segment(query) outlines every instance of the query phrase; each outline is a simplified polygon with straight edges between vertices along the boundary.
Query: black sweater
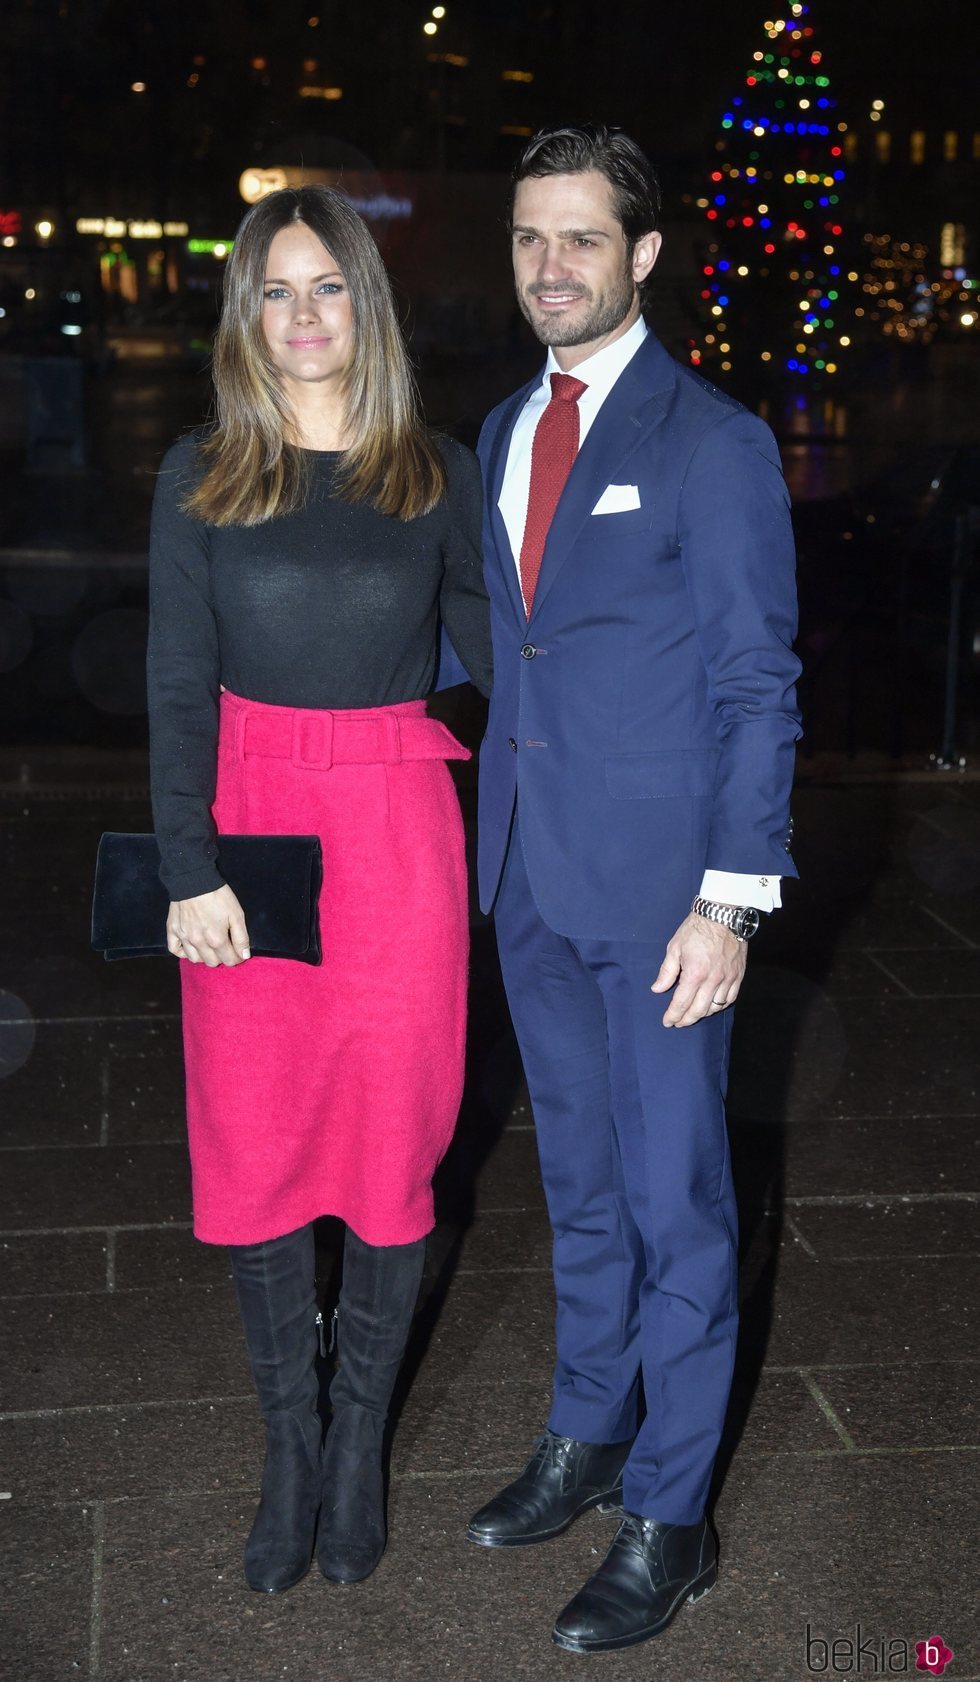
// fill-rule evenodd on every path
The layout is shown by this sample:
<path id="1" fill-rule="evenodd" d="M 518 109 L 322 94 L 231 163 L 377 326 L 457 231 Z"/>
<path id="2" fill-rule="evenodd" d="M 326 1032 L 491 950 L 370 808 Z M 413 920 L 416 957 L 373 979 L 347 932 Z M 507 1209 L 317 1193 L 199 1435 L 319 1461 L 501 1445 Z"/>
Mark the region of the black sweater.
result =
<path id="1" fill-rule="evenodd" d="M 311 491 L 303 510 L 253 526 L 212 527 L 181 512 L 180 504 L 200 473 L 197 434 L 176 443 L 164 459 L 154 499 L 151 530 L 148 686 L 154 823 L 162 859 L 161 876 L 172 900 L 192 897 L 222 886 L 211 807 L 215 795 L 219 686 L 253 701 L 298 708 L 363 709 L 421 699 L 433 688 L 440 618 L 476 686 L 488 694 L 491 674 L 489 613 L 480 557 L 482 502 L 480 471 L 474 455 L 450 439 L 439 441 L 448 474 L 448 497 L 428 515 L 404 522 L 343 501 L 334 491 L 338 454 L 310 451 Z"/>

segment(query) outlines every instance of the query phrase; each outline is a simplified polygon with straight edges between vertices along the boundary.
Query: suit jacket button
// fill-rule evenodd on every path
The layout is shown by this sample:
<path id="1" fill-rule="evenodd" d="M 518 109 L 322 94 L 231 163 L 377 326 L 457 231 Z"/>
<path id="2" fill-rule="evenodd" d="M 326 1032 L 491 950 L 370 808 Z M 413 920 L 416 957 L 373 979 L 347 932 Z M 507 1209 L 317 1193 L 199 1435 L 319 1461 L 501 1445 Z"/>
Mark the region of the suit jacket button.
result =
<path id="1" fill-rule="evenodd" d="M 516 753 L 517 751 L 517 743 L 515 739 L 511 737 L 512 738 L 508 738 L 508 744 L 512 751 Z"/>
<path id="2" fill-rule="evenodd" d="M 520 650 L 522 656 L 526 661 L 534 658 L 537 652 L 536 648 L 532 645 L 526 644 Z"/>

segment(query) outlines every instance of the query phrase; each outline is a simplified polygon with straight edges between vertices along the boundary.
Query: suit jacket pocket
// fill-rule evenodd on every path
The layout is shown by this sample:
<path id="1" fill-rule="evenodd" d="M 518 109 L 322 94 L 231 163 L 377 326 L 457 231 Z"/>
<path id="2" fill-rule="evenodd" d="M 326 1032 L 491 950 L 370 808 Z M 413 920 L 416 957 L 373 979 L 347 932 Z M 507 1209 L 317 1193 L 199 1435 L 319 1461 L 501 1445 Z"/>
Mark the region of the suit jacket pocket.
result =
<path id="1" fill-rule="evenodd" d="M 715 750 L 686 749 L 647 753 L 608 756 L 605 760 L 607 793 L 614 799 L 633 799 L 710 797 L 713 793 L 718 757 Z"/>
<path id="2" fill-rule="evenodd" d="M 653 523 L 654 511 L 652 504 L 635 508 L 590 515 L 586 529 L 601 541 L 605 541 L 610 538 L 634 536 L 650 531 Z"/>

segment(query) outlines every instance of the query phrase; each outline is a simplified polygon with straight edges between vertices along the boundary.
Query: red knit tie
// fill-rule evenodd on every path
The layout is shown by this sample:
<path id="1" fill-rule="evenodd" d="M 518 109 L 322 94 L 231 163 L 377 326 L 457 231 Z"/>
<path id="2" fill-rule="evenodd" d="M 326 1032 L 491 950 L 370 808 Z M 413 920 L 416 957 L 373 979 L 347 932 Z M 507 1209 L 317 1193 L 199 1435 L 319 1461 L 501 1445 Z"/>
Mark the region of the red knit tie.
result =
<path id="1" fill-rule="evenodd" d="M 585 383 L 570 375 L 551 373 L 552 397 L 540 418 L 533 439 L 528 507 L 519 563 L 521 585 L 528 619 L 531 612 L 547 536 L 560 497 L 578 451 L 579 423 L 578 400 L 587 388 Z"/>

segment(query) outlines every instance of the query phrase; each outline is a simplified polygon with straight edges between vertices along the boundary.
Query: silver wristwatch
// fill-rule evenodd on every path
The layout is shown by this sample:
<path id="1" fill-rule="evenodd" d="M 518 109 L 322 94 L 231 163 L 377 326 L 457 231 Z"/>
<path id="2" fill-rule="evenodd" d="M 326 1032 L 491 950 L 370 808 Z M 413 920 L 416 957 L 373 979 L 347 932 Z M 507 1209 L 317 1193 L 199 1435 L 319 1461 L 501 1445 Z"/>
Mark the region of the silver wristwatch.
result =
<path id="1" fill-rule="evenodd" d="M 758 909 L 751 907 L 739 907 L 708 900 L 698 896 L 693 900 L 691 908 L 693 912 L 725 927 L 738 939 L 744 941 L 752 937 L 760 927 L 761 915 Z"/>

